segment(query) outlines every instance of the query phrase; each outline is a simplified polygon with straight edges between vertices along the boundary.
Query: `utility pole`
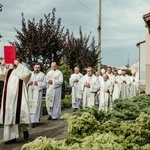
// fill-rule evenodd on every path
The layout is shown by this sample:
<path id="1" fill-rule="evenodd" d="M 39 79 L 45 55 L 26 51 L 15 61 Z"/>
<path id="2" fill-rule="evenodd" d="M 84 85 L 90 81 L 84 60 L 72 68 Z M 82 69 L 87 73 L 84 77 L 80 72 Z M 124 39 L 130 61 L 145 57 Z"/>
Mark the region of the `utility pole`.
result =
<path id="1" fill-rule="evenodd" d="M 101 68 L 101 14 L 102 10 L 101 12 L 102 5 L 102 2 L 101 1 L 103 0 L 99 0 L 99 7 L 98 20 L 98 29 L 97 27 L 98 33 L 98 54 L 99 52 L 98 59 L 98 71 L 100 74 Z"/>

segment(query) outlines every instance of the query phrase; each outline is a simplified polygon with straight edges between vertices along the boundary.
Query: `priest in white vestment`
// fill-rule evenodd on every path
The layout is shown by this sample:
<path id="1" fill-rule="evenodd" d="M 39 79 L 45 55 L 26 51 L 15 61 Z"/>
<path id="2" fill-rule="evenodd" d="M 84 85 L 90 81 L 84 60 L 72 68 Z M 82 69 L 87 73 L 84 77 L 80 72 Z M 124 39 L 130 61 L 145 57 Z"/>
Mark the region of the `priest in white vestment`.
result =
<path id="1" fill-rule="evenodd" d="M 108 67 L 107 70 L 106 74 L 108 75 L 110 83 L 111 82 L 113 82 L 113 76 L 112 67 Z"/>
<path id="2" fill-rule="evenodd" d="M 99 78 L 100 85 L 103 79 L 103 75 L 104 73 L 105 75 L 106 71 L 103 67 L 103 69 L 101 69 L 100 75 L 98 71 L 97 73 L 96 71 L 95 76 L 97 76 L 98 80 Z M 99 89 L 96 94 L 96 99 L 95 100 L 96 102 L 94 103 L 99 105 L 100 100 L 99 97 L 100 99 L 99 93 L 100 95 L 100 89 Z"/>
<path id="3" fill-rule="evenodd" d="M 74 110 L 74 111 L 80 107 L 81 103 L 81 98 L 80 100 L 78 94 L 79 96 L 79 82 L 83 75 L 79 72 L 79 68 L 77 67 L 76 67 L 74 69 L 74 74 L 72 74 L 69 80 L 69 82 L 72 88 L 72 94 L 71 92 L 72 96 L 72 107 Z"/>
<path id="4" fill-rule="evenodd" d="M 14 68 L 12 69 L 6 69 L 5 66 L 5 61 L 3 60 L 1 65 L 0 66 L 0 80 L 3 80 L 4 82 L 3 94 L 2 98 L 1 109 L 0 120 L 0 124 L 4 124 L 4 138 L 5 144 L 8 144 L 15 143 L 17 138 L 19 138 L 19 131 L 23 131 L 24 139 L 27 140 L 29 136 L 28 130 L 26 129 L 26 125 L 30 124 L 30 117 L 28 99 L 26 85 L 29 80 L 31 75 L 31 71 L 20 63 L 18 63 L 22 60 L 18 58 L 18 59 L 14 61 Z"/>
<path id="5" fill-rule="evenodd" d="M 101 68 L 101 74 L 98 76 L 100 83 L 102 79 L 103 81 L 103 74 L 107 73 L 105 72 L 107 71 L 103 68 L 102 70 Z"/>
<path id="6" fill-rule="evenodd" d="M 48 120 L 56 120 L 60 118 L 61 114 L 61 96 L 62 90 L 63 76 L 62 72 L 57 69 L 57 65 L 56 62 L 52 62 L 51 65 L 51 70 L 47 73 L 46 78 L 47 85 L 46 98 L 46 103 L 47 111 L 49 115 Z"/>
<path id="7" fill-rule="evenodd" d="M 34 63 L 34 71 L 32 72 L 30 80 L 27 85 L 28 87 L 29 104 L 30 111 L 30 115 L 31 119 L 32 127 L 36 127 L 39 122 L 41 117 L 42 117 L 42 96 L 43 90 L 46 86 L 46 81 L 45 74 L 39 70 L 41 70 L 41 68 L 40 63 L 36 63 L 35 65 Z"/>
<path id="8" fill-rule="evenodd" d="M 83 98 L 83 107 L 91 107 L 95 105 L 95 97 L 96 93 L 100 88 L 100 84 L 99 80 L 93 73 L 93 68 L 91 67 L 89 67 L 86 69 L 87 73 L 87 74 L 82 77 L 79 83 L 79 95 L 80 97 L 78 98 Z"/>
<path id="9" fill-rule="evenodd" d="M 99 89 L 96 93 L 95 100 L 95 105 L 99 105 Z M 99 71 L 95 72 L 95 75 L 99 80 L 100 81 L 101 76 L 99 72 L 97 72 Z"/>
<path id="10" fill-rule="evenodd" d="M 121 90 L 121 79 L 117 72 L 118 71 L 114 71 L 114 74 L 112 78 L 113 82 L 113 88 L 112 97 L 112 101 L 113 101 L 118 98 L 120 98 Z"/>
<path id="11" fill-rule="evenodd" d="M 134 69 L 131 70 L 132 76 L 130 78 L 131 81 L 130 86 L 130 92 L 129 97 L 131 98 L 138 95 L 139 91 L 139 80 L 137 75 L 136 77 L 136 70 Z"/>
<path id="12" fill-rule="evenodd" d="M 100 99 L 99 106 L 99 110 L 108 111 L 110 109 L 111 103 L 112 88 L 112 83 L 111 83 L 107 74 L 103 74 L 103 81 L 102 79 L 100 84 L 101 84 L 100 93 L 99 97 L 100 95 L 99 101 Z"/>
<path id="13" fill-rule="evenodd" d="M 129 86 L 131 82 L 130 78 L 126 73 L 125 71 L 122 71 L 122 75 L 120 76 L 121 80 L 121 98 L 124 99 L 129 98 Z"/>

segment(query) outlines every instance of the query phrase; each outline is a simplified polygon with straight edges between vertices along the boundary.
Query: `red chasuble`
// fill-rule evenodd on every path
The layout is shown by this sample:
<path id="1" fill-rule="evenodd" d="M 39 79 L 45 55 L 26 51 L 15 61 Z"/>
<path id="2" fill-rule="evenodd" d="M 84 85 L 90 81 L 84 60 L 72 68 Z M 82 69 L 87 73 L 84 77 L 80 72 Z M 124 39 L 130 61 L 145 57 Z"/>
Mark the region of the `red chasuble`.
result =
<path id="1" fill-rule="evenodd" d="M 8 64 L 13 64 L 14 62 L 15 59 L 16 61 L 16 47 L 14 46 L 4 46 L 4 55 L 5 63 Z"/>

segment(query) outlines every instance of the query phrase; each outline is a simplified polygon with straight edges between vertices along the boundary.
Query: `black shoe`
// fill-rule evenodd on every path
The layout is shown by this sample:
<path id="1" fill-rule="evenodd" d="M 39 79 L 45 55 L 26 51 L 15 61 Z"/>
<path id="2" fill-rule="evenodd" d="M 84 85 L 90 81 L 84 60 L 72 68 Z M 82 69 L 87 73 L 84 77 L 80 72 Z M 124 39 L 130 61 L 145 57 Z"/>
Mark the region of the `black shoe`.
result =
<path id="1" fill-rule="evenodd" d="M 23 131 L 24 140 L 27 140 L 29 137 L 29 132 L 27 131 Z"/>
<path id="2" fill-rule="evenodd" d="M 32 123 L 31 127 L 32 125 L 32 128 L 35 128 L 37 125 L 37 123 Z"/>
<path id="3" fill-rule="evenodd" d="M 78 111 L 78 108 L 74 108 L 73 111 L 74 113 L 77 109 Z"/>
<path id="4" fill-rule="evenodd" d="M 50 115 L 47 120 L 52 120 L 52 117 Z"/>
<path id="5" fill-rule="evenodd" d="M 17 142 L 16 138 L 11 140 L 10 140 L 4 143 L 7 144 L 12 144 Z"/>
<path id="6" fill-rule="evenodd" d="M 58 120 L 58 118 L 54 118 L 54 119 L 51 120 L 53 121 Z"/>

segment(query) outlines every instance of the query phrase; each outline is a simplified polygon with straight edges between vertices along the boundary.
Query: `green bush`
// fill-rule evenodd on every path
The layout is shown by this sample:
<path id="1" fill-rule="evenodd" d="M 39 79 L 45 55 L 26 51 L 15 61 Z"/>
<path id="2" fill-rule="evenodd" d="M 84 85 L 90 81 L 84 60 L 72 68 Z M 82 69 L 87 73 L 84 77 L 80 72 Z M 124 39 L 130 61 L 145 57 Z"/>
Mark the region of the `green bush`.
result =
<path id="1" fill-rule="evenodd" d="M 100 124 L 99 123 L 95 118 L 94 116 L 87 112 L 84 112 L 80 117 L 74 116 L 76 115 L 72 116 L 71 114 L 71 116 L 67 118 L 68 128 L 68 132 L 72 134 L 73 136 L 78 137 L 86 137 L 87 135 L 91 135 L 93 133 L 97 130 L 98 130 Z"/>
<path id="2" fill-rule="evenodd" d="M 46 105 L 46 101 L 44 100 L 42 100 L 42 114 L 44 115 L 48 115 Z"/>
<path id="3" fill-rule="evenodd" d="M 109 120 L 112 120 L 120 122 L 120 121 L 129 120 L 134 120 L 139 116 L 141 112 L 143 112 L 147 114 L 150 114 L 150 108 L 149 110 L 150 102 L 150 95 L 140 95 L 130 99 L 116 99 L 113 104 L 113 108 L 112 110 L 105 113 L 104 111 L 100 111 L 96 108 L 98 107 L 86 108 L 77 110 L 77 111 L 72 115 L 81 116 L 83 112 L 88 112 L 94 116 L 100 123 L 103 123 Z"/>
<path id="4" fill-rule="evenodd" d="M 108 121 L 101 125 L 98 123 L 94 116 L 90 115 L 90 114 L 86 112 L 81 116 L 79 117 L 75 116 L 71 116 L 70 118 L 70 122 L 68 122 L 69 127 L 71 132 L 72 131 L 77 134 L 79 135 L 75 137 L 69 137 L 63 140 L 59 141 L 54 140 L 50 138 L 40 137 L 35 140 L 34 141 L 27 144 L 23 145 L 22 150 L 43 150 L 41 149 L 50 150 L 103 150 L 113 150 L 111 149 L 118 150 L 149 150 L 150 148 L 150 115 L 142 113 L 140 115 L 135 121 L 121 121 L 123 122 Z M 69 123 L 72 122 L 71 124 Z"/>
<path id="5" fill-rule="evenodd" d="M 71 95 L 65 95 L 65 97 L 61 102 L 61 107 L 62 109 L 69 108 L 71 107 L 72 103 L 72 99 Z"/>
<path id="6" fill-rule="evenodd" d="M 85 108 L 81 110 L 77 110 L 73 115 L 69 114 L 64 115 L 62 118 L 66 118 L 68 124 L 67 127 L 68 131 L 72 136 L 60 141 L 55 141 L 51 139 L 44 139 L 46 140 L 41 148 L 44 149 L 46 145 L 49 145 L 46 150 L 60 150 L 58 149 L 65 150 L 105 150 L 113 150 L 111 149 L 120 150 L 150 150 L 150 108 L 149 110 L 150 102 L 150 95 L 142 95 L 133 98 L 129 100 L 127 99 L 125 100 L 119 99 L 115 101 L 113 107 L 112 111 L 106 112 L 98 111 L 97 107 L 89 108 Z M 30 150 L 33 146 L 31 141 L 31 146 L 27 145 L 23 147 L 29 147 L 23 150 Z M 34 147 L 38 149 L 39 143 L 34 142 Z"/>

